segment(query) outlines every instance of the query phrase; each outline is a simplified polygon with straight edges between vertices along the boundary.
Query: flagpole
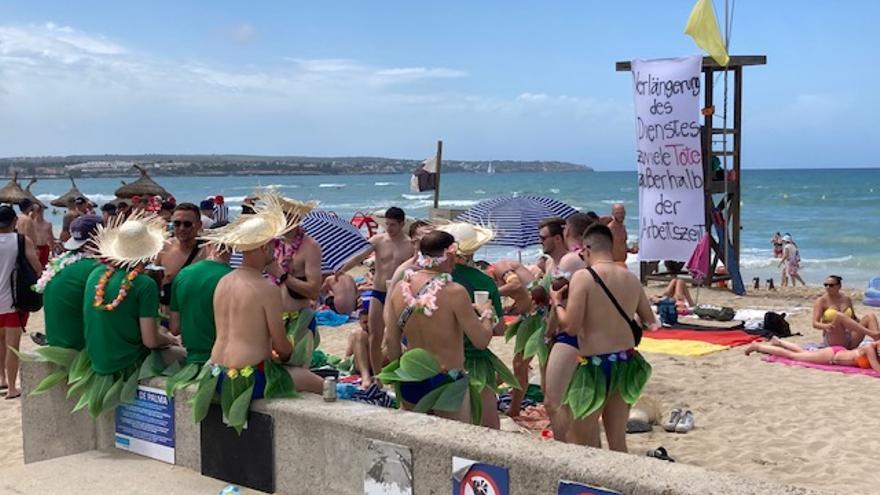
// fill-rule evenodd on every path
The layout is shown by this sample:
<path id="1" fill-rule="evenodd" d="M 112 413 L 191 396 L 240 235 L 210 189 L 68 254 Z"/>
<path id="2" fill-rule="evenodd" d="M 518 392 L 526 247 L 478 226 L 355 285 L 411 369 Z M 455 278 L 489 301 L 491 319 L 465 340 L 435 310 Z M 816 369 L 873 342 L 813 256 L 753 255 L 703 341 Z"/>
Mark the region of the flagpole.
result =
<path id="1" fill-rule="evenodd" d="M 437 144 L 436 161 L 436 174 L 434 194 L 433 206 L 435 210 L 439 208 L 440 182 L 441 174 L 442 148 L 443 140 L 438 140 Z"/>

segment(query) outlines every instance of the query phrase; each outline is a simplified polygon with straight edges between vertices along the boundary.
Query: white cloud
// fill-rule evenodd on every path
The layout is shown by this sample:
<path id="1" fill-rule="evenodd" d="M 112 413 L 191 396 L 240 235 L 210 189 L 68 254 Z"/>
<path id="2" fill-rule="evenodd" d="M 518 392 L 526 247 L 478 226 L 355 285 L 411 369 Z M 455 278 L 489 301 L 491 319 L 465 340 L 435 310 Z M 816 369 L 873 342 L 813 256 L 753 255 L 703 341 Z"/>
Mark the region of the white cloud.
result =
<path id="1" fill-rule="evenodd" d="M 548 95 L 541 93 L 532 93 L 526 92 L 517 96 L 517 100 L 524 101 L 530 101 L 539 102 L 547 100 Z"/>

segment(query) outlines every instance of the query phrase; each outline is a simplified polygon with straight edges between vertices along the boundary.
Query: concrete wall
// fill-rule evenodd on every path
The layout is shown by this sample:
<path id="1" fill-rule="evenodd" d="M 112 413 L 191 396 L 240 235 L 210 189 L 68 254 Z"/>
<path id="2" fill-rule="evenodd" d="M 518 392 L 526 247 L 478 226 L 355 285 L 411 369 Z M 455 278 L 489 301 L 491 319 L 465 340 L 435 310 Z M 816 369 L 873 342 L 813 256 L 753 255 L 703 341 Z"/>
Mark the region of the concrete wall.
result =
<path id="1" fill-rule="evenodd" d="M 510 468 L 511 495 L 555 494 L 559 480 L 569 480 L 612 489 L 629 495 L 692 494 L 812 494 L 810 490 L 761 482 L 730 474 L 712 472 L 698 467 L 663 462 L 635 455 L 628 455 L 552 442 L 541 442 L 523 435 L 495 431 L 424 415 L 386 409 L 345 401 L 326 403 L 316 396 L 307 395 L 300 399 L 270 402 L 256 401 L 252 409 L 273 415 L 275 422 L 277 491 L 289 494 L 362 494 L 368 442 L 372 439 L 404 445 L 411 449 L 413 462 L 413 494 L 422 495 L 450 493 L 453 455 Z M 35 412 L 38 399 L 43 412 L 39 418 L 23 421 L 26 462 L 94 448 L 112 448 L 112 422 L 109 416 L 100 420 L 94 428 L 60 430 L 53 426 L 68 420 L 70 408 L 61 394 L 24 399 L 23 411 Z M 180 391 L 176 398 L 176 454 L 179 465 L 200 471 L 199 427 L 192 424 L 191 411 L 187 403 L 191 391 Z M 34 363 L 23 363 L 24 391 L 31 389 L 48 370 L 47 366 Z M 52 450 L 40 447 L 50 436 L 57 444 Z M 89 431 L 94 431 L 93 440 L 88 439 Z"/>

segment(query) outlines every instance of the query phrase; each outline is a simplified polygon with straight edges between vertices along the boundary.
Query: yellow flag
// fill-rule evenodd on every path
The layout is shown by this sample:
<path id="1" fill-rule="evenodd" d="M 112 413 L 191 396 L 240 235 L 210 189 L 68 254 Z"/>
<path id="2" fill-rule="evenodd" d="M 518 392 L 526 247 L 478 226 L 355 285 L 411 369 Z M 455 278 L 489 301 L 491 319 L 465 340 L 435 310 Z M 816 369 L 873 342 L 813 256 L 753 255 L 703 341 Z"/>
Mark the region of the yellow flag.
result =
<path id="1" fill-rule="evenodd" d="M 712 0 L 697 0 L 691 12 L 685 29 L 685 33 L 691 36 L 699 47 L 703 48 L 720 66 L 727 66 L 729 61 L 729 57 L 720 33 L 712 2 Z"/>

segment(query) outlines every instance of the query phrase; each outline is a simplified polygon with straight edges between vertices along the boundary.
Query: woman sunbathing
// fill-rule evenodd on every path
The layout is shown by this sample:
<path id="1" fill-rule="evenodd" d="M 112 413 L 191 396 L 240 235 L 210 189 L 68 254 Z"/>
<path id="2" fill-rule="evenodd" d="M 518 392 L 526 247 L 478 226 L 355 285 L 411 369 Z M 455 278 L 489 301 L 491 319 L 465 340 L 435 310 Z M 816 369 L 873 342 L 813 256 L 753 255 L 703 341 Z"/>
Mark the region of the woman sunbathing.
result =
<path id="1" fill-rule="evenodd" d="M 650 300 L 652 304 L 656 304 L 666 298 L 673 298 L 676 304 L 676 308 L 679 314 L 688 314 L 690 308 L 694 306 L 694 302 L 689 292 L 686 281 L 676 278 L 671 280 L 665 291 L 660 296 L 652 296 Z"/>
<path id="2" fill-rule="evenodd" d="M 851 298 L 841 292 L 842 278 L 832 274 L 824 281 L 825 293 L 816 300 L 813 309 L 813 328 L 823 331 L 824 342 L 830 346 L 839 346 L 849 349 L 857 348 L 866 335 L 876 340 L 880 339 L 880 324 L 875 314 L 869 313 L 859 320 L 856 316 Z"/>
<path id="3" fill-rule="evenodd" d="M 868 344 L 854 350 L 848 350 L 840 346 L 834 346 L 813 350 L 806 350 L 795 344 L 783 341 L 774 337 L 767 343 L 752 343 L 745 350 L 746 355 L 756 352 L 783 357 L 797 361 L 811 363 L 855 367 L 865 369 L 872 369 L 880 373 L 880 361 L 878 361 L 878 343 Z"/>

